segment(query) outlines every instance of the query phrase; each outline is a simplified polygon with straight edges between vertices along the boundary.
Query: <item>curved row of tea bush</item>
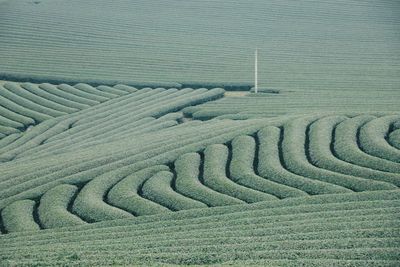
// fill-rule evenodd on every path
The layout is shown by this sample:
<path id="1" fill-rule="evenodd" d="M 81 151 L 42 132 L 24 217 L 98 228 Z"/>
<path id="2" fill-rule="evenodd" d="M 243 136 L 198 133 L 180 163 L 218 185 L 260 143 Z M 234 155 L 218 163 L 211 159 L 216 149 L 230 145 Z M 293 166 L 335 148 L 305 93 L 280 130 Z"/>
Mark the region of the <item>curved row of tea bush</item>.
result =
<path id="1" fill-rule="evenodd" d="M 399 184 L 399 173 L 387 172 L 352 164 L 339 157 L 335 150 L 338 142 L 355 142 L 350 153 L 364 153 L 357 145 L 357 136 L 338 136 L 341 125 L 367 117 L 361 116 L 350 118 L 343 116 L 319 116 L 313 115 L 290 119 L 282 118 L 281 122 L 267 119 L 242 121 L 214 120 L 207 122 L 190 122 L 171 127 L 132 139 L 134 130 L 121 140 L 95 144 L 94 146 L 79 150 L 79 159 L 74 159 L 75 152 L 69 151 L 56 154 L 50 158 L 46 155 L 33 161 L 28 155 L 0 165 L 3 171 L 0 182 L 0 208 L 4 208 L 19 200 L 28 199 L 37 199 L 54 187 L 63 184 L 85 184 L 79 192 L 67 206 L 57 208 L 69 207 L 66 217 L 72 213 L 87 222 L 97 222 L 192 208 L 250 203 L 311 195 L 397 189 Z M 161 120 L 181 118 L 178 113 L 167 113 Z M 72 193 L 71 189 L 65 191 L 65 199 Z M 171 167 L 153 167 L 162 164 L 167 164 Z M 26 174 L 25 169 L 36 168 Z M 105 153 L 108 149 L 112 149 L 112 154 Z M 356 123 L 356 130 L 362 126 Z M 41 163 L 41 168 L 33 167 Z M 49 226 L 57 224 L 50 221 Z M 55 142 L 63 143 L 61 139 Z M 386 116 L 378 118 L 384 120 Z"/>
<path id="2" fill-rule="evenodd" d="M 236 205 L 225 207 L 204 208 L 177 212 L 169 212 L 156 215 L 104 222 L 64 228 L 15 233 L 0 236 L 0 256 L 5 263 L 73 266 L 78 263 L 82 265 L 137 264 L 219 264 L 252 261 L 262 265 L 283 261 L 293 264 L 301 262 L 317 262 L 325 266 L 333 266 L 357 261 L 359 265 L 353 266 L 373 266 L 379 264 L 386 266 L 396 265 L 400 260 L 398 251 L 400 238 L 398 229 L 399 190 L 340 194 L 332 194 L 309 197 L 292 198 L 274 201 L 266 201 L 245 205 Z"/>
<path id="3" fill-rule="evenodd" d="M 281 122 L 281 129 L 271 126 L 264 128 L 267 124 L 271 124 L 270 120 L 238 121 L 224 121 L 196 122 L 179 125 L 174 128 L 130 142 L 132 149 L 127 153 L 126 139 L 111 144 L 115 152 L 111 158 L 108 154 L 94 156 L 97 150 L 87 149 L 78 160 L 71 160 L 70 154 L 61 154 L 35 171 L 24 175 L 24 171 L 41 161 L 25 161 L 17 162 L 22 175 L 16 175 L 14 163 L 10 162 L 3 165 L 2 186 L 0 203 L 4 209 L 24 198 L 36 199 L 55 186 L 64 183 L 78 184 L 88 182 L 72 202 L 59 207 L 52 213 L 81 220 L 77 215 L 87 222 L 91 222 L 130 217 L 178 209 L 176 199 L 190 198 L 209 206 L 217 206 L 222 204 L 214 204 L 223 199 L 225 205 L 247 202 L 254 202 L 289 197 L 298 197 L 304 195 L 356 191 L 392 189 L 396 188 L 398 178 L 395 173 L 386 173 L 385 179 L 372 177 L 378 170 L 364 170 L 366 174 L 361 177 L 354 174 L 342 176 L 339 171 L 330 172 L 318 165 L 317 154 L 308 158 L 307 154 L 314 153 L 312 148 L 321 147 L 321 136 L 331 136 L 337 134 L 336 127 L 342 123 L 352 120 L 345 117 L 307 117 Z M 192 184 L 180 186 L 176 181 L 183 181 L 182 168 L 178 168 L 179 160 L 175 164 L 176 179 L 169 177 L 162 192 L 147 195 L 150 201 L 145 200 L 146 195 L 141 191 L 146 179 L 155 180 L 152 175 L 136 185 L 137 189 L 122 192 L 136 194 L 136 198 L 119 200 L 125 196 L 112 188 L 130 174 L 155 164 L 166 164 L 174 161 L 186 152 L 199 152 L 194 154 L 197 159 L 192 159 L 194 166 L 186 165 Z M 50 223 L 43 223 L 41 227 L 56 227 L 57 217 L 44 219 Z M 193 197 L 189 187 L 194 187 L 196 180 L 201 189 Z M 331 141 L 323 140 L 325 148 L 320 154 L 332 153 L 328 148 Z M 179 114 L 166 114 L 166 120 L 179 117 Z M 294 146 L 287 153 L 284 149 L 285 144 Z M 145 188 L 152 189 L 150 181 Z M 67 190 L 65 199 L 72 193 Z M 330 174 L 325 176 L 316 176 L 321 173 Z M 257 137 L 245 136 L 242 134 L 251 134 Z M 380 182 L 376 179 L 382 179 L 388 183 Z M 108 147 L 106 143 L 98 148 Z M 357 180 L 356 186 L 350 180 Z M 300 172 L 295 167 L 302 166 Z M 54 166 L 60 159 L 62 163 Z M 41 124 L 45 131 L 46 124 Z M 345 184 L 343 177 L 348 178 Z M 67 218 L 65 225 L 70 224 Z M 278 122 L 272 119 L 272 124 Z M 289 160 L 295 158 L 294 163 Z M 352 166 L 357 169 L 361 166 Z M 335 157 L 334 153 L 329 157 Z M 295 152 L 294 156 L 289 155 Z"/>
<path id="4" fill-rule="evenodd" d="M 400 163 L 400 151 L 397 149 L 390 146 L 385 138 L 391 126 L 392 125 L 397 122 L 400 122 L 400 116 L 396 115 L 388 116 L 370 121 L 360 128 L 359 137 L 360 142 L 360 146 L 364 151 L 373 156 L 386 159 L 392 161 Z"/>
<path id="5" fill-rule="evenodd" d="M 334 149 L 336 152 L 338 157 L 350 163 L 378 170 L 387 172 L 400 173 L 400 163 L 395 162 L 388 160 L 384 158 L 379 158 L 375 156 L 369 154 L 360 149 L 358 145 L 358 132 L 360 127 L 376 118 L 372 116 L 366 115 L 364 116 L 358 116 L 347 120 L 339 124 L 336 128 L 336 136 L 334 144 Z"/>
<path id="6" fill-rule="evenodd" d="M 400 150 L 400 129 L 398 129 L 390 133 L 389 138 L 388 136 L 388 140 L 390 144 L 391 145 L 396 148 Z"/>
<path id="7" fill-rule="evenodd" d="M 257 175 L 253 167 L 258 162 L 255 162 L 256 152 L 256 143 L 253 137 L 247 136 L 239 136 L 232 140 L 231 147 L 232 145 L 232 159 L 229 168 L 231 179 L 237 183 L 275 196 L 280 199 L 288 197 L 299 197 L 308 195 L 304 191 L 266 179 Z"/>
<path id="8" fill-rule="evenodd" d="M 85 222 L 75 215 L 69 212 L 68 209 L 69 206 L 78 192 L 78 188 L 73 185 L 64 184 L 55 187 L 48 191 L 41 197 L 39 206 L 38 207 L 38 214 L 40 222 L 43 228 L 55 228 L 78 225 L 84 224 Z"/>
<path id="9" fill-rule="evenodd" d="M 174 166 L 176 174 L 175 184 L 176 191 L 186 196 L 204 203 L 208 206 L 221 206 L 239 204 L 245 203 L 243 201 L 211 189 L 204 184 L 204 162 L 202 162 L 201 154 L 195 153 L 189 153 L 181 156 L 174 162 Z"/>
<path id="10" fill-rule="evenodd" d="M 154 202 L 164 206 L 174 211 L 190 209 L 207 207 L 206 205 L 200 202 L 190 198 L 184 196 L 176 192 L 172 188 L 172 183 L 174 178 L 174 174 L 168 171 L 162 171 L 157 173 L 144 182 L 140 190 L 141 190 L 143 197 L 153 201 Z"/>
<path id="11" fill-rule="evenodd" d="M 115 91 L 122 92 L 122 94 L 135 92 L 137 89 L 126 86 L 117 85 L 112 89 L 114 93 L 104 92 L 96 88 L 86 84 L 79 83 L 74 86 L 65 84 L 55 85 L 46 83 L 40 84 L 6 82 L 0 86 L 0 134 L 3 138 L 8 135 L 15 133 L 19 133 L 30 126 L 35 125 L 49 119 L 67 115 L 119 96 Z"/>
<path id="12" fill-rule="evenodd" d="M 354 191 L 377 190 L 392 189 L 397 187 L 392 184 L 384 182 L 361 178 L 356 176 L 342 174 L 337 172 L 319 168 L 310 163 L 307 149 L 309 137 L 309 130 L 310 124 L 319 118 L 314 117 L 295 119 L 284 124 L 283 129 L 282 152 L 282 156 L 288 169 L 297 174 L 314 179 L 342 186 L 350 189 Z M 351 135 L 353 133 L 348 131 L 344 132 L 340 132 L 339 129 L 343 123 L 353 125 L 352 123 L 353 119 L 348 119 L 336 127 L 335 142 L 335 149 L 337 143 L 342 145 L 341 139 L 345 140 L 345 142 L 349 142 L 352 138 L 356 138 L 355 134 Z M 358 153 L 359 149 L 355 147 L 352 147 L 351 152 Z M 350 151 L 349 147 L 345 148 Z"/>
<path id="13" fill-rule="evenodd" d="M 27 156 L 41 157 L 45 155 L 80 149 L 107 142 L 119 140 L 130 135 L 139 135 L 150 132 L 156 131 L 177 125 L 182 118 L 182 114 L 178 112 L 183 107 L 200 103 L 222 97 L 224 91 L 221 89 L 208 90 L 204 89 L 195 90 L 191 89 L 152 89 L 148 88 L 115 98 L 100 104 L 61 118 L 59 122 L 53 119 L 46 123 L 55 125 L 43 134 L 34 138 L 40 141 L 40 146 L 35 142 L 24 142 L 34 135 L 23 136 L 22 140 L 1 148 L 0 149 L 7 152 L 3 157 L 3 161 L 10 160 L 16 157 Z M 124 88 L 121 84 L 116 88 Z M 84 86 L 80 84 L 79 89 Z M 12 148 L 18 146 L 17 150 Z M 39 128 L 44 127 L 39 125 Z"/>
<path id="14" fill-rule="evenodd" d="M 345 161 L 337 157 L 336 152 L 331 146 L 332 142 L 336 142 L 336 134 L 335 127 L 346 120 L 348 118 L 341 116 L 328 116 L 313 123 L 310 127 L 309 150 L 309 155 L 312 163 L 318 167 L 345 174 L 388 182 L 400 186 L 400 175 L 396 173 L 392 173 L 356 165 Z M 386 116 L 372 121 L 371 122 L 378 120 L 387 118 Z M 353 143 L 353 148 L 357 150 L 357 146 Z M 382 130 L 387 132 L 387 128 Z M 360 128 L 362 131 L 363 127 Z"/>

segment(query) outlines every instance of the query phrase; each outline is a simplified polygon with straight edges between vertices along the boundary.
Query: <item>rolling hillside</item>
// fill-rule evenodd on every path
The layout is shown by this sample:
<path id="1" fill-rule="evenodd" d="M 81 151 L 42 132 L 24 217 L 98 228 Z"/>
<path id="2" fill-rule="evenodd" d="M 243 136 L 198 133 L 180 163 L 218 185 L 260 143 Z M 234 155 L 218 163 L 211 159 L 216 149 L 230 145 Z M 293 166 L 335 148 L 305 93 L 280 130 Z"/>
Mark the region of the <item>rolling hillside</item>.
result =
<path id="1" fill-rule="evenodd" d="M 264 86 L 281 89 L 350 90 L 400 90 L 400 39 L 399 35 L 400 17 L 400 3 L 394 0 L 372 1 L 341 0 L 332 2 L 328 1 L 252 0 L 248 1 L 232 0 L 217 1 L 173 0 L 167 2 L 158 0 L 138 1 L 117 0 L 112 2 L 101 0 L 12 0 L 0 2 L 0 56 L 2 63 L 0 78 L 18 80 L 61 83 L 70 80 L 89 82 L 98 79 L 131 82 L 253 82 L 253 55 L 255 46 L 260 49 L 260 83 Z"/>
<path id="2" fill-rule="evenodd" d="M 400 266 L 400 3 L 394 0 L 371 1 L 345 0 L 247 0 L 147 0 L 0 0 L 0 267 L 37 266 L 182 266 L 395 267 Z M 259 93 L 253 93 L 254 50 L 257 46 L 259 50 Z"/>
<path id="3" fill-rule="evenodd" d="M 238 97 L 237 100 L 257 101 L 257 108 L 263 111 L 247 118 L 228 119 L 223 116 L 237 116 L 235 107 L 253 107 L 247 103 L 240 106 L 229 104 L 225 115 L 212 119 L 198 120 L 188 112 L 236 99 L 224 96 L 224 89 L 156 88 L 139 89 L 123 85 L 94 87 L 86 84 L 65 85 L 22 83 L 6 83 L 1 87 L 4 100 L 2 117 L 8 121 L 22 124 L 21 118 L 32 121 L 7 132 L 0 140 L 0 231 L 0 260 L 7 266 L 43 266 L 52 265 L 83 266 L 129 264 L 245 264 L 283 266 L 338 266 L 396 266 L 399 262 L 399 220 L 398 209 L 400 178 L 400 151 L 398 147 L 399 111 L 387 111 L 377 103 L 380 111 L 368 112 L 369 103 L 337 112 L 327 110 L 319 112 L 304 109 L 304 113 L 289 109 L 278 117 L 267 101 L 281 101 L 290 104 L 287 97 L 267 94 Z M 333 99 L 331 107 L 341 108 L 341 102 Z M 381 101 L 389 108 L 389 98 L 382 97 Z"/>

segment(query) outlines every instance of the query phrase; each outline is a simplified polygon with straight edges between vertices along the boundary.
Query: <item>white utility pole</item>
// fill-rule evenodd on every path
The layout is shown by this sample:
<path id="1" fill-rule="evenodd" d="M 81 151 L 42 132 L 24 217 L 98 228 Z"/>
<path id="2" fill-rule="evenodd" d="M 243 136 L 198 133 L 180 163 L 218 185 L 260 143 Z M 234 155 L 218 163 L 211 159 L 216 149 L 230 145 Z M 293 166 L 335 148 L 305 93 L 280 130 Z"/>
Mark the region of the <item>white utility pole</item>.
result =
<path id="1" fill-rule="evenodd" d="M 259 92 L 258 91 L 258 50 L 256 47 L 255 54 L 255 93 Z"/>

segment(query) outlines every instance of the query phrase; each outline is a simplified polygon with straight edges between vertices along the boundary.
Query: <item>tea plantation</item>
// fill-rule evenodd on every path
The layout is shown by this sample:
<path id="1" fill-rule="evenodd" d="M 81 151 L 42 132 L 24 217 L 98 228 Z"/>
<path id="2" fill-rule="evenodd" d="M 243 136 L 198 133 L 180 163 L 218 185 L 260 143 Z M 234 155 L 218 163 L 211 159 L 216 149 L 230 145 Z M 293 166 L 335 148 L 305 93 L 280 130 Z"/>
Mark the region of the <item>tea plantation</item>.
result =
<path id="1" fill-rule="evenodd" d="M 213 0 L 130 1 L 79 0 L 0 0 L 0 266 L 299 266 L 400 267 L 400 4 L 394 0 L 367 1 Z M 254 93 L 253 52 L 259 47 L 259 91 Z"/>
<path id="2" fill-rule="evenodd" d="M 395 146 L 400 118 L 393 99 L 371 95 L 361 104 L 333 113 L 330 108 L 340 109 L 343 103 L 332 98 L 327 109 L 297 111 L 300 99 L 293 93 L 293 103 L 288 102 L 288 96 L 249 93 L 241 97 L 224 96 L 225 92 L 222 88 L 211 89 L 137 88 L 124 85 L 107 86 L 19 83 L 6 82 L 1 87 L 4 127 L 0 141 L 0 208 L 1 212 L 0 259 L 4 266 L 67 266 L 197 264 L 269 265 L 276 266 L 395 266 L 400 262 L 399 245 L 400 150 Z M 254 100 L 259 111 L 245 118 L 228 119 L 223 117 L 237 115 L 246 104 L 236 105 L 228 102 L 240 100 L 249 104 Z M 210 119 L 197 120 L 195 115 L 212 107 L 219 107 L 223 102 L 225 115 Z M 288 103 L 279 117 L 273 107 L 279 102 Z M 374 101 L 377 111 L 369 112 Z"/>

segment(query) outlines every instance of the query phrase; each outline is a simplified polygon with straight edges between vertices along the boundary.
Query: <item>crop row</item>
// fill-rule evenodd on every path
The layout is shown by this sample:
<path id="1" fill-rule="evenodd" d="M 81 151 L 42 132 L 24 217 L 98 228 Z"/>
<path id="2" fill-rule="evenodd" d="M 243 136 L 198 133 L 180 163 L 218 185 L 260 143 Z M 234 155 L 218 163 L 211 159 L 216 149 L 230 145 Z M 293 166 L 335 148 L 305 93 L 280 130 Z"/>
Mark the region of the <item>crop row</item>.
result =
<path id="1" fill-rule="evenodd" d="M 226 207 L 204 208 L 173 213 L 169 212 L 151 216 L 142 216 L 137 218 L 111 221 L 37 232 L 31 231 L 0 236 L 0 256 L 7 263 L 52 265 L 64 264 L 72 267 L 77 260 L 83 265 L 110 264 L 167 264 L 213 264 L 227 262 L 234 259 L 242 261 L 253 260 L 263 263 L 284 260 L 331 262 L 339 263 L 357 261 L 368 266 L 385 261 L 390 266 L 399 261 L 398 249 L 400 236 L 398 230 L 399 190 L 341 194 L 335 194 L 270 201 L 264 201 L 247 205 L 235 205 Z"/>
<path id="2" fill-rule="evenodd" d="M 0 86 L 0 133 L 2 138 L 14 134 L 21 134 L 20 132 L 31 126 L 56 117 L 64 116 L 103 102 L 127 93 L 136 91 L 137 89 L 130 87 L 118 85 L 107 92 L 81 83 L 71 86 L 66 84 L 54 85 L 46 83 L 40 85 L 29 83 L 12 83 L 8 82 Z"/>
<path id="3" fill-rule="evenodd" d="M 296 198 L 312 195 L 398 189 L 400 182 L 400 174 L 397 170 L 399 163 L 370 155 L 358 145 L 357 129 L 375 121 L 393 120 L 394 116 L 375 117 L 362 115 L 352 118 L 341 116 L 307 116 L 281 122 L 280 127 L 268 126 L 268 120 L 230 121 L 225 122 L 218 120 L 196 124 L 183 124 L 146 137 L 133 143 L 128 155 L 126 144 L 122 141 L 120 150 L 115 150 L 113 157 L 106 155 L 92 159 L 90 150 L 86 151 L 88 158 L 80 158 L 79 164 L 75 161 L 65 162 L 55 167 L 50 165 L 35 172 L 15 177 L 5 174 L 0 184 L 3 188 L 0 192 L 2 196 L 0 203 L 7 212 L 8 207 L 25 199 L 34 199 L 41 196 L 51 200 L 42 202 L 49 204 L 48 208 L 39 208 L 39 219 L 44 214 L 48 214 L 41 228 L 50 228 L 82 222 L 97 222 L 172 211 L 267 201 L 290 198 Z M 364 160 L 363 164 L 355 164 L 356 155 L 388 163 L 386 165 L 380 164 L 378 168 L 364 166 L 368 163 Z M 69 184 L 84 185 L 78 194 L 75 187 L 68 187 L 65 183 Z M 53 199 L 53 189 L 58 192 L 59 200 Z M 340 155 L 350 156 L 353 162 L 349 162 Z M 375 136 L 376 132 L 367 132 L 365 136 Z M 68 157 L 68 153 L 59 155 L 60 159 Z M 119 147 L 119 143 L 111 143 L 115 149 Z M 3 220 L 6 224 L 10 220 L 3 216 Z M 30 217 L 34 218 L 34 213 L 30 211 Z M 387 124 L 384 131 L 390 130 Z"/>
<path id="4" fill-rule="evenodd" d="M 57 153 L 90 147 L 94 145 L 121 139 L 134 135 L 139 135 L 160 130 L 177 125 L 182 116 L 178 111 L 184 107 L 212 100 L 221 97 L 224 91 L 220 89 L 209 90 L 205 89 L 194 90 L 190 89 L 152 89 L 148 88 L 116 98 L 73 114 L 56 119 L 52 119 L 40 124 L 20 138 L 15 140 L 10 137 L 0 141 L 5 144 L 0 147 L 1 159 L 5 161 L 26 155 L 30 155 L 36 158 L 44 155 Z M 119 85 L 114 87 L 123 90 L 127 86 Z M 88 87 L 79 83 L 76 87 L 81 88 Z"/>
<path id="5" fill-rule="evenodd" d="M 79 78 L 87 82 L 97 83 L 114 81 L 131 82 L 128 80 L 151 81 L 182 81 L 191 80 L 203 82 L 233 81 L 237 82 L 252 81 L 254 47 L 260 47 L 260 82 L 273 88 L 337 90 L 395 90 L 399 88 L 397 47 L 399 43 L 394 25 L 399 24 L 399 17 L 392 10 L 391 2 L 349 2 L 344 5 L 340 2 L 334 4 L 323 1 L 313 2 L 304 1 L 298 6 L 287 0 L 276 2 L 255 1 L 253 5 L 238 1 L 200 3 L 192 0 L 187 5 L 181 5 L 181 1 L 174 1 L 163 9 L 158 9 L 158 2 L 148 2 L 139 5 L 135 2 L 123 1 L 113 5 L 105 4 L 65 2 L 61 8 L 51 4 L 34 4 L 35 8 L 4 0 L 0 12 L 3 43 L 0 47 L 0 56 L 3 60 L 0 78 L 20 80 L 63 82 L 73 82 Z M 165 14 L 182 14 L 178 19 L 173 21 Z M 218 16 L 220 10 L 225 10 L 224 17 Z M 249 40 L 256 40 L 253 46 L 249 47 Z"/>
<path id="6" fill-rule="evenodd" d="M 206 120 L 214 117 L 223 118 L 243 119 L 259 117 L 269 117 L 293 114 L 297 114 L 328 112 L 359 113 L 367 112 L 369 113 L 373 112 L 377 113 L 382 112 L 398 112 L 397 100 L 400 96 L 398 91 L 373 92 L 357 91 L 345 91 L 331 90 L 333 91 L 299 90 L 294 91 L 282 90 L 277 93 L 249 93 L 243 97 L 228 96 L 216 101 L 206 103 L 197 106 L 185 108 L 184 112 L 187 116 L 191 116 L 196 119 Z"/>

